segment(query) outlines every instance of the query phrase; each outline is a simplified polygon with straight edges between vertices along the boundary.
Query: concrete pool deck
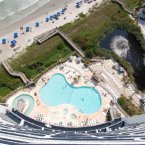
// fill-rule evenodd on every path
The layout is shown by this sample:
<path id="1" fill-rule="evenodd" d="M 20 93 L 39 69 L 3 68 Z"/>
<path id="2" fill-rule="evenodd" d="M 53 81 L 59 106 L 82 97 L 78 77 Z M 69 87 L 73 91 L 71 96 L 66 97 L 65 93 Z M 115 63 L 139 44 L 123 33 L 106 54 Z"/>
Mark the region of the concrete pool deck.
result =
<path id="1" fill-rule="evenodd" d="M 139 99 L 141 96 L 135 92 L 135 88 L 131 83 L 127 83 L 130 85 L 125 86 L 125 82 L 123 81 L 123 77 L 127 75 L 126 71 L 124 69 L 124 73 L 120 73 L 115 69 L 113 69 L 113 66 L 117 66 L 117 68 L 120 68 L 117 63 L 110 59 L 105 60 L 99 59 L 96 62 L 92 63 L 87 67 L 86 66 L 82 61 L 75 56 L 72 56 L 68 61 L 53 68 L 43 75 L 38 81 L 35 88 L 22 90 L 18 92 L 7 100 L 7 103 L 11 106 L 15 98 L 22 94 L 26 94 L 31 95 L 35 102 L 34 107 L 34 108 L 30 114 L 28 115 L 34 119 L 38 119 L 38 114 L 43 117 L 42 121 L 49 125 L 50 124 L 79 127 L 82 126 L 91 126 L 103 123 L 107 122 L 106 121 L 106 114 L 108 109 L 110 108 L 114 108 L 120 113 L 122 117 L 127 116 L 116 106 L 118 105 L 110 106 L 110 105 L 112 101 L 116 102 L 117 100 L 121 95 L 122 94 L 128 97 L 134 93 L 133 97 L 137 95 Z M 49 80 L 54 74 L 59 74 L 57 73 L 63 74 L 68 82 L 68 83 L 72 84 L 76 87 L 85 86 L 93 87 L 97 89 L 101 96 L 102 102 L 100 109 L 96 112 L 92 114 L 84 114 L 80 112 L 73 106 L 68 104 L 64 104 L 54 107 L 46 105 L 43 103 L 40 97 L 39 91 Z M 74 82 L 74 78 L 78 78 L 78 82 Z M 99 79 L 97 80 L 91 79 L 95 77 Z"/>
<path id="2" fill-rule="evenodd" d="M 63 64 L 63 69 L 61 69 L 62 65 L 57 66 L 52 69 L 42 76 L 38 81 L 35 88 L 31 89 L 27 89 L 19 92 L 13 96 L 8 99 L 7 103 L 11 106 L 13 102 L 16 97 L 22 94 L 27 94 L 31 96 L 32 96 L 35 101 L 34 108 L 30 114 L 28 115 L 31 117 L 35 119 L 36 119 L 38 114 L 42 114 L 44 117 L 43 121 L 47 123 L 48 124 L 56 124 L 68 126 L 75 126 L 77 127 L 82 126 L 86 126 L 95 125 L 99 123 L 103 123 L 106 122 L 106 115 L 105 110 L 109 110 L 109 102 L 112 100 L 110 95 L 100 86 L 96 86 L 90 81 L 93 75 L 93 74 L 89 69 L 85 67 L 84 63 L 81 62 L 77 63 L 77 58 L 73 56 L 72 62 L 68 61 Z M 93 87 L 97 89 L 101 96 L 102 102 L 102 104 L 100 108 L 96 113 L 92 114 L 84 114 L 79 112 L 74 106 L 67 104 L 60 105 L 55 107 L 51 107 L 46 105 L 41 101 L 39 91 L 49 80 L 55 73 L 60 73 L 64 75 L 69 83 L 74 85 L 75 87 L 84 86 L 88 86 Z M 79 82 L 74 84 L 74 78 L 79 76 Z M 72 117 L 75 116 L 75 118 Z M 104 95 L 107 94 L 109 95 Z M 66 112 L 67 109 L 67 114 Z"/>

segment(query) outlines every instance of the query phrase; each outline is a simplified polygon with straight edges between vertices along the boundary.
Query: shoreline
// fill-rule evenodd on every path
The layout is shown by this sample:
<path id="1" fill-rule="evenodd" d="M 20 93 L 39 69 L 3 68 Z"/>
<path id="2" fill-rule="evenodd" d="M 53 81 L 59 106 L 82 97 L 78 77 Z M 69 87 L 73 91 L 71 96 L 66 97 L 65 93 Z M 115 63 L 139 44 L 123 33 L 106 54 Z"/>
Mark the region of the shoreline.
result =
<path id="1" fill-rule="evenodd" d="M 54 11 L 60 8 L 65 6 L 66 3 L 68 3 L 68 4 L 73 2 L 74 1 L 76 0 L 62 0 L 60 1 L 56 0 L 52 0 L 48 2 L 39 8 L 35 11 L 21 19 L 3 28 L 0 28 L 0 37 L 2 37 L 2 36 L 7 34 L 20 27 L 31 21 L 38 19 L 39 19 L 39 17 L 46 15 L 47 17 L 48 13 L 51 13 L 51 11 Z"/>
<path id="2" fill-rule="evenodd" d="M 48 4 L 43 6 L 36 12 L 31 14 L 23 19 L 20 20 L 8 27 L 1 31 L 0 32 L 0 39 L 6 38 L 7 39 L 7 43 L 5 44 L 0 44 L 0 62 L 11 58 L 16 58 L 18 55 L 23 53 L 27 48 L 29 46 L 34 42 L 34 38 L 39 35 L 47 31 L 49 31 L 58 27 L 65 25 L 65 24 L 74 22 L 78 17 L 80 13 L 88 14 L 90 8 L 92 8 L 96 3 L 98 8 L 103 2 L 103 0 L 99 0 L 93 1 L 90 3 L 85 3 L 83 2 L 81 7 L 80 8 L 76 8 L 75 5 L 76 0 L 70 0 L 68 4 L 67 2 L 67 9 L 64 14 L 61 14 L 58 19 L 59 20 L 50 20 L 49 22 L 45 22 L 45 19 L 49 12 L 49 16 L 57 13 L 58 12 L 59 12 L 65 7 L 67 0 L 63 0 L 60 2 L 57 1 L 59 0 L 53 0 L 49 2 L 48 1 Z M 12 41 L 15 40 L 17 41 L 16 46 L 12 47 L 10 45 L 11 41 Z M 31 27 L 31 31 L 30 32 L 26 32 L 25 30 L 26 26 L 30 26 Z M 38 21 L 40 24 L 40 26 L 39 27 L 35 27 L 35 23 Z M 19 36 L 16 38 L 14 38 L 14 33 L 17 32 Z M 23 26 L 24 30 L 19 28 Z M 49 11 L 48 9 L 48 5 L 49 3 Z M 55 7 L 54 5 L 55 3 Z"/>

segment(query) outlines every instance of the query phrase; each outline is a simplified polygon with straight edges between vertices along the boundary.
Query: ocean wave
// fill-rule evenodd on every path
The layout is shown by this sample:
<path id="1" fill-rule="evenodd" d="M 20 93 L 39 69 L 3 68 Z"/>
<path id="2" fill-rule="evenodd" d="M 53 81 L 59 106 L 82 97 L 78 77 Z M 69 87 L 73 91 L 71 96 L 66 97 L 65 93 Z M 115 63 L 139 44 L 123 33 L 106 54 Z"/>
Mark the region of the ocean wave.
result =
<path id="1" fill-rule="evenodd" d="M 19 20 L 25 17 L 38 9 L 45 4 L 50 1 L 50 0 L 1 0 L 0 3 L 0 24 L 2 28 L 7 22 L 9 24 Z M 9 5 L 8 2 L 8 1 L 9 1 Z"/>
<path id="2" fill-rule="evenodd" d="M 30 3 L 29 1 L 29 5 L 26 0 L 24 4 L 22 1 L 23 0 L 21 0 L 21 4 L 19 1 L 19 6 L 18 6 L 16 11 L 12 12 L 9 10 L 7 10 L 9 9 L 5 7 L 4 9 L 6 9 L 4 10 L 8 12 L 5 12 L 5 16 L 1 17 L 0 20 L 0 21 L 6 18 L 7 17 L 12 16 L 14 14 L 26 9 L 35 4 L 40 1 L 38 0 L 33 1 L 35 0 L 32 1 L 34 2 Z M 5 1 L 3 0 L 2 0 L 3 2 Z M 0 5 L 4 5 L 2 4 L 0 4 Z M 0 0 L 0 2 L 1 2 L 1 1 Z M 7 15 L 6 16 L 6 14 L 7 14 Z"/>
<path id="3" fill-rule="evenodd" d="M 0 6 L 0 21 L 1 21 L 8 17 L 12 16 L 17 13 L 19 13 L 24 10 L 29 9 L 31 7 L 32 7 L 35 9 L 30 11 L 33 12 L 35 10 L 36 10 L 44 4 L 48 2 L 48 0 L 1 0 L 0 3 L 1 1 Z M 33 5 L 34 5 L 38 6 L 34 8 Z M 26 15 L 28 14 L 27 12 Z"/>
<path id="4" fill-rule="evenodd" d="M 5 0 L 0 0 L 0 3 L 4 1 Z"/>

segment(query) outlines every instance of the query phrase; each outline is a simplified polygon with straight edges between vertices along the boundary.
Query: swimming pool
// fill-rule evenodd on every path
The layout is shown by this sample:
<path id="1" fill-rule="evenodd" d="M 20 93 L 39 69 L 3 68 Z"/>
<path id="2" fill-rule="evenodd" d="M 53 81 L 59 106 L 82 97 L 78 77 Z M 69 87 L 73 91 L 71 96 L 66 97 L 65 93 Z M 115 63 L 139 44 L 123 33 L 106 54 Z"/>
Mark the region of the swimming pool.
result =
<path id="1" fill-rule="evenodd" d="M 94 88 L 85 86 L 81 87 L 75 87 L 68 83 L 64 75 L 60 74 L 56 74 L 54 75 L 53 75 L 46 85 L 43 86 L 39 91 L 41 99 L 46 105 L 51 106 L 57 106 L 63 104 L 69 104 L 74 106 L 78 111 L 83 113 L 86 114 L 91 114 L 97 112 L 101 106 L 101 97 L 98 91 Z"/>
<path id="2" fill-rule="evenodd" d="M 23 94 L 19 96 L 14 99 L 12 106 L 15 108 L 17 107 L 17 104 L 20 99 L 24 99 L 29 102 L 29 107 L 28 108 L 24 113 L 25 115 L 29 115 L 32 111 L 33 110 L 35 101 L 34 101 L 33 97 L 27 94 Z"/>

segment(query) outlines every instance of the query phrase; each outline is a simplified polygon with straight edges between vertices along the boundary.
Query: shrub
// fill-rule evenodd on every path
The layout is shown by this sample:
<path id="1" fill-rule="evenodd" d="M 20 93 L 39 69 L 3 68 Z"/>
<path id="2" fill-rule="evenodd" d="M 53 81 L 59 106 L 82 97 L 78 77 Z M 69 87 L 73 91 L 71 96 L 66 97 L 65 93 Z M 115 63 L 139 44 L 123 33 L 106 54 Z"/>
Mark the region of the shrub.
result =
<path id="1" fill-rule="evenodd" d="M 118 104 L 125 110 L 123 111 L 127 111 L 125 112 L 131 116 L 136 115 L 137 115 L 145 113 L 145 112 L 143 112 L 137 107 L 133 104 L 131 100 L 126 98 L 125 96 L 121 96 L 118 100 Z"/>
<path id="2" fill-rule="evenodd" d="M 83 13 L 79 13 L 79 17 L 81 18 L 85 18 L 86 16 L 87 15 Z"/>

